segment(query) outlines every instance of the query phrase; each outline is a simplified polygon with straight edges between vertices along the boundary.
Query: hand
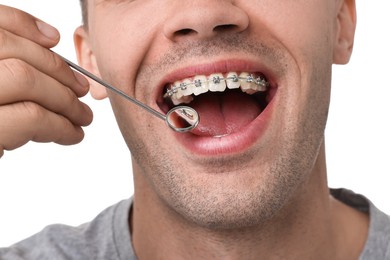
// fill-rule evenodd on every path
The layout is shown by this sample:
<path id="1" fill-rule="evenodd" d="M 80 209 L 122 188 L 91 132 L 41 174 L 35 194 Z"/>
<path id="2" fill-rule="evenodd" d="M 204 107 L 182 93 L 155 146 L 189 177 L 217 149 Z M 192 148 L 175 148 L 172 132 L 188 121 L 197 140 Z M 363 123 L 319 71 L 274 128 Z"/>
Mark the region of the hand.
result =
<path id="1" fill-rule="evenodd" d="M 53 142 L 65 145 L 76 144 L 84 138 L 82 127 L 90 124 L 93 116 L 90 108 L 78 99 L 88 93 L 89 87 L 88 81 L 84 77 L 70 69 L 62 59 L 48 49 L 58 45 L 60 36 L 56 29 L 36 18 L 22 11 L 0 4 L 0 158 L 6 150 L 11 150 L 19 147 L 30 141 L 43 142 Z"/>

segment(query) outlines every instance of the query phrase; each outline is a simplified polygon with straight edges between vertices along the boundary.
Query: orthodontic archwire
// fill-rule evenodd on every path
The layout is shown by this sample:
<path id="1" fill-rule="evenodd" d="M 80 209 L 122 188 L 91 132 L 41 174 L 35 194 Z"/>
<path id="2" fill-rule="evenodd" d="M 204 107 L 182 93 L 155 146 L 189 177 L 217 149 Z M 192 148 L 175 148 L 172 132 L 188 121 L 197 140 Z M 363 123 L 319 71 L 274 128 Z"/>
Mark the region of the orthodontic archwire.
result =
<path id="1" fill-rule="evenodd" d="M 205 81 L 201 81 L 200 79 L 197 79 L 192 82 L 188 83 L 180 83 L 180 84 L 176 86 L 172 84 L 172 88 L 167 90 L 167 93 L 164 94 L 164 98 L 171 97 L 176 93 L 177 93 L 179 89 L 184 90 L 185 90 L 190 86 L 192 85 L 196 87 L 202 87 L 203 84 L 207 83 L 211 83 L 218 84 L 222 81 L 226 81 L 230 80 L 235 83 L 241 80 L 245 80 L 248 83 L 253 83 L 261 87 L 265 88 L 269 87 L 269 83 L 265 78 L 261 77 L 260 76 L 255 78 L 252 74 L 245 77 L 241 77 L 237 75 L 227 77 L 213 76 L 213 78 Z"/>

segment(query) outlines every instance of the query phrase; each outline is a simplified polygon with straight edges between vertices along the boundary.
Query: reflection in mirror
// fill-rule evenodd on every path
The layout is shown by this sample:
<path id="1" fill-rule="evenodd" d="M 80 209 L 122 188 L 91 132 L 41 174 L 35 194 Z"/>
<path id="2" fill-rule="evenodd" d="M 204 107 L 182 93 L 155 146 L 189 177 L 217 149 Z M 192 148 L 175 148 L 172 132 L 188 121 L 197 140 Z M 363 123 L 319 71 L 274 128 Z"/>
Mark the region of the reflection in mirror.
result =
<path id="1" fill-rule="evenodd" d="M 170 127 L 174 130 L 178 132 L 185 132 L 189 131 L 193 129 L 198 125 L 199 121 L 199 116 L 198 114 L 193 108 L 185 106 L 179 106 L 172 109 L 167 113 L 166 118 L 167 116 L 166 121 L 169 126 Z"/>

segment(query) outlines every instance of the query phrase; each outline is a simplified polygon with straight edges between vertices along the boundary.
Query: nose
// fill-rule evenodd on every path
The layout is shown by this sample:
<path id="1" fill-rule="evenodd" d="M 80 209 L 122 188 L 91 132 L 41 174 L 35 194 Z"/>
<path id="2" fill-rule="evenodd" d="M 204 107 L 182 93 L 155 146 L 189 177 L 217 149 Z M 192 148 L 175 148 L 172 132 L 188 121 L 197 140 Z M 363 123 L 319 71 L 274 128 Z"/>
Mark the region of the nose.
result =
<path id="1" fill-rule="evenodd" d="M 249 18 L 246 12 L 240 8 L 234 5 L 232 0 L 180 0 L 174 1 L 176 4 L 171 6 L 169 17 L 166 21 L 163 29 L 165 37 L 175 42 L 190 38 L 195 39 L 205 39 L 213 37 L 218 34 L 225 33 L 238 33 L 243 31 L 249 27 Z"/>

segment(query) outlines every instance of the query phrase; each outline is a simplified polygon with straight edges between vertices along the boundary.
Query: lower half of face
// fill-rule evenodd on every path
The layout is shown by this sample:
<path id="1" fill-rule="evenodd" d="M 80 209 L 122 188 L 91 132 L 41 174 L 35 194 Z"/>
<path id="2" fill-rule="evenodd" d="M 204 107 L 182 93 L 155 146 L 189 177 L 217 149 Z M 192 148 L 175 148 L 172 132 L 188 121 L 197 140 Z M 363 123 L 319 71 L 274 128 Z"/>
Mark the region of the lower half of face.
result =
<path id="1" fill-rule="evenodd" d="M 114 75 L 105 77 L 112 83 L 130 91 L 137 97 L 163 113 L 178 103 L 184 103 L 195 108 L 200 114 L 201 125 L 192 132 L 183 134 L 171 131 L 163 122 L 115 96 L 111 99 L 118 123 L 131 152 L 138 170 L 135 175 L 146 180 L 148 191 L 153 192 L 165 205 L 187 220 L 208 228 L 224 228 L 245 227 L 261 224 L 279 213 L 302 187 L 302 183 L 311 176 L 323 138 L 329 103 L 332 52 L 329 43 L 329 32 L 315 27 L 305 30 L 287 31 L 280 36 L 273 32 L 261 20 L 251 26 L 245 33 L 229 34 L 205 40 L 186 41 L 165 49 L 158 44 L 152 44 L 158 37 L 158 32 L 147 37 L 141 33 L 138 38 L 150 43 L 148 50 L 142 49 L 146 53 L 134 52 L 132 62 L 124 63 L 121 55 L 126 46 L 111 49 L 110 56 L 101 60 L 116 60 L 110 66 L 121 66 Z M 291 15 L 288 19 L 300 18 L 295 27 L 303 25 L 312 26 L 304 17 Z M 179 35 L 184 38 L 193 35 L 182 29 Z M 280 22 L 278 29 L 294 25 Z M 141 49 L 141 42 L 128 41 Z M 160 98 L 153 95 L 160 86 Z M 143 65 L 135 64 L 133 60 L 139 60 Z M 297 12 L 302 8 L 295 2 Z M 163 58 L 159 57 L 160 53 L 168 53 Z M 281 20 L 275 16 L 274 24 Z M 263 17 L 253 14 L 251 18 Z M 104 40 L 110 32 L 105 31 Z M 105 71 L 113 70 L 108 66 Z"/>
<path id="2" fill-rule="evenodd" d="M 118 102 L 114 104 L 119 123 L 136 164 L 142 171 L 134 173 L 145 179 L 153 192 L 172 209 L 188 220 L 206 228 L 223 228 L 245 227 L 258 225 L 267 221 L 280 211 L 300 188 L 302 183 L 310 176 L 320 148 L 322 144 L 329 102 L 329 92 L 330 72 L 325 66 L 317 72 L 309 71 L 311 76 L 303 77 L 301 72 L 292 62 L 286 75 L 278 81 L 278 88 L 272 99 L 250 123 L 236 132 L 229 135 L 216 137 L 190 133 L 182 134 L 173 132 L 160 120 L 143 113 L 136 113 L 123 102 Z M 318 68 L 319 64 L 311 64 Z M 136 118 L 134 114 L 141 115 Z"/>

